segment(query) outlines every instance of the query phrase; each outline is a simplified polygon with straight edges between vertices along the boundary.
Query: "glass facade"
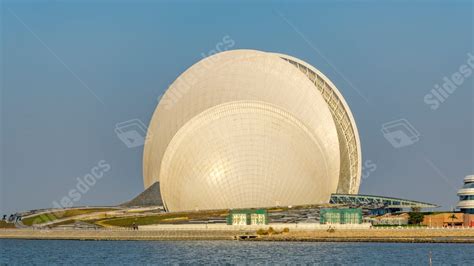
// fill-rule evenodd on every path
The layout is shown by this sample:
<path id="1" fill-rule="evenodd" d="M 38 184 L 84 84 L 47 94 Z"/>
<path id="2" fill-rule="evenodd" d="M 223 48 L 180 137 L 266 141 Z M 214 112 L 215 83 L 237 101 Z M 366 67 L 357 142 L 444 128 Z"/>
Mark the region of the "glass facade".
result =
<path id="1" fill-rule="evenodd" d="M 268 224 L 268 214 L 266 210 L 264 209 L 259 209 L 255 210 L 247 209 L 248 210 L 242 209 L 244 210 L 232 210 L 230 211 L 228 216 L 227 217 L 227 224 L 230 225 L 264 225 Z"/>
<path id="2" fill-rule="evenodd" d="M 460 201 L 470 200 L 474 200 L 474 195 L 464 195 L 460 196 Z"/>
<path id="3" fill-rule="evenodd" d="M 241 214 L 237 213 L 237 214 L 232 215 L 232 224 L 235 225 L 246 225 L 247 223 L 247 215 L 245 214 Z"/>
<path id="4" fill-rule="evenodd" d="M 362 209 L 347 208 L 335 209 L 322 209 L 321 212 L 320 223 L 323 224 L 362 224 Z"/>
<path id="5" fill-rule="evenodd" d="M 462 212 L 468 214 L 474 214 L 474 208 L 470 209 L 461 209 Z"/>
<path id="6" fill-rule="evenodd" d="M 465 185 L 461 188 L 474 188 L 474 183 L 468 183 L 464 184 Z"/>

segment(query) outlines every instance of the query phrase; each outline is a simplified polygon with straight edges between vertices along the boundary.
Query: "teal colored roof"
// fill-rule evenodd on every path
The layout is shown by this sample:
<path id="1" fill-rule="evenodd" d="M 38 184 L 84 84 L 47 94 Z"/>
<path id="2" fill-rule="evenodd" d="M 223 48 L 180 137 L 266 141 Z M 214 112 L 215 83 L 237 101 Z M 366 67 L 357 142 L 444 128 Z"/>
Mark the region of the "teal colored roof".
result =
<path id="1" fill-rule="evenodd" d="M 234 210 L 230 210 L 229 214 L 265 214 L 268 212 L 264 209 L 238 209 Z"/>

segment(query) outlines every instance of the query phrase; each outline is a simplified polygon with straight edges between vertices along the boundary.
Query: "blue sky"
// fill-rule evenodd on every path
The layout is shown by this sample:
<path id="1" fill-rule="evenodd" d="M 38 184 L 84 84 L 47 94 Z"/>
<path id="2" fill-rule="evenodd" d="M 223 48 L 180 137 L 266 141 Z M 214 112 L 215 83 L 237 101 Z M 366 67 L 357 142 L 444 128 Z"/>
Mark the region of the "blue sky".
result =
<path id="1" fill-rule="evenodd" d="M 405 1 L 389 2 L 367 1 L 302 1 L 294 3 L 265 1 L 255 4 L 248 1 L 208 2 L 122 1 L 118 3 L 107 1 L 7 1 L 1 5 L 1 142 L 0 213 L 39 208 L 51 207 L 77 185 L 79 179 L 91 173 L 102 159 L 111 167 L 74 205 L 111 205 L 128 200 L 143 190 L 142 171 L 142 147 L 128 148 L 117 136 L 115 129 L 117 123 L 135 119 L 148 123 L 162 93 L 179 74 L 213 50 L 228 35 L 235 43 L 231 49 L 253 49 L 284 53 L 300 58 L 314 65 L 331 79 L 343 94 L 356 119 L 362 143 L 363 162 L 367 164 L 360 193 L 393 196 L 436 203 L 448 210 L 457 203 L 456 192 L 466 174 L 474 174 L 474 109 L 473 74 L 469 75 L 465 67 L 462 83 L 456 74 L 464 64 L 468 66 L 469 53 L 474 54 L 473 1 Z M 430 91 L 446 77 L 453 82 L 453 74 L 458 83 L 444 96 Z M 388 140 L 399 135 L 409 143 L 396 149 Z M 385 124 L 393 121 L 396 126 Z"/>

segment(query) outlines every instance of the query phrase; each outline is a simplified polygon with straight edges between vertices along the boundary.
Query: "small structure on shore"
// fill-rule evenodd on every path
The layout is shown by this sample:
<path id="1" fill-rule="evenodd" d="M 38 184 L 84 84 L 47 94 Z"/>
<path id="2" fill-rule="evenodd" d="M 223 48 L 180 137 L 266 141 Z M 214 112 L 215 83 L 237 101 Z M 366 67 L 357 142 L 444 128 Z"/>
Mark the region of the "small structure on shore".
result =
<path id="1" fill-rule="evenodd" d="M 358 208 L 326 208 L 321 210 L 321 214 L 320 221 L 321 224 L 362 224 L 362 209 Z"/>
<path id="2" fill-rule="evenodd" d="M 264 225 L 268 224 L 268 215 L 267 210 L 263 209 L 241 209 L 239 210 L 230 210 L 230 211 L 227 217 L 227 224 L 230 225 Z"/>
<path id="3" fill-rule="evenodd" d="M 472 215 L 456 212 L 458 213 L 448 212 L 444 213 L 438 213 L 426 215 L 424 217 L 422 224 L 429 227 L 473 227 L 473 223 L 474 219 L 470 220 L 468 216 L 474 216 Z"/>

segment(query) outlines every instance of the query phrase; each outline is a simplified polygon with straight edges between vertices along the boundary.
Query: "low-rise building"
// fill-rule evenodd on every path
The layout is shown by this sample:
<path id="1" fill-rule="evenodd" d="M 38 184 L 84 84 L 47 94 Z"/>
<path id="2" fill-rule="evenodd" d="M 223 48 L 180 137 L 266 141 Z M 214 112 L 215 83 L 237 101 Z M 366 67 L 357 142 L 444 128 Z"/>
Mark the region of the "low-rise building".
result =
<path id="1" fill-rule="evenodd" d="M 422 224 L 427 226 L 430 227 L 459 227 L 466 226 L 464 223 L 465 218 L 463 213 L 456 213 L 448 212 L 446 213 L 439 213 L 435 214 L 425 215 Z"/>
<path id="2" fill-rule="evenodd" d="M 474 229 L 474 214 L 464 214 L 464 226 L 467 227 L 473 227 Z"/>
<path id="3" fill-rule="evenodd" d="M 362 209 L 358 208 L 326 208 L 321 210 L 321 214 L 320 221 L 321 224 L 362 224 Z"/>
<path id="4" fill-rule="evenodd" d="M 227 217 L 227 224 L 230 225 L 263 225 L 268 224 L 268 215 L 267 210 L 263 209 L 255 209 L 257 210 L 249 209 L 242 209 L 238 210 L 230 210 L 229 214 Z"/>

